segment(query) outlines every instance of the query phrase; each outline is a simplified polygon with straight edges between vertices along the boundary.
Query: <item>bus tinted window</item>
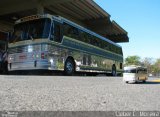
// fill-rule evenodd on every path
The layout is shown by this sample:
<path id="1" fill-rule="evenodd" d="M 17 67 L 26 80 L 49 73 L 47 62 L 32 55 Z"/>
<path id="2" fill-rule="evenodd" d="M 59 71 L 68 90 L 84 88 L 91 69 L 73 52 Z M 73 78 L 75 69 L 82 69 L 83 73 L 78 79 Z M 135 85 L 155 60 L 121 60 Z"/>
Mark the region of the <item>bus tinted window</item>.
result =
<path id="1" fill-rule="evenodd" d="M 54 41 L 59 42 L 63 41 L 62 40 L 62 34 L 61 33 L 62 29 L 61 31 L 62 24 L 58 22 L 54 22 L 54 35 L 53 33 L 54 37 Z M 53 29 L 52 28 L 52 30 L 53 30 Z"/>
<path id="2" fill-rule="evenodd" d="M 140 69 L 136 71 L 139 73 L 147 73 L 147 69 Z"/>
<path id="3" fill-rule="evenodd" d="M 26 40 L 28 40 L 42 38 L 48 38 L 50 30 L 50 26 L 51 22 L 50 19 L 36 19 L 38 20 L 33 20 L 25 22 L 15 25 L 14 33 L 13 34 L 11 39 L 10 40 L 11 43 L 14 42 Z"/>
<path id="4" fill-rule="evenodd" d="M 136 73 L 136 69 L 132 69 L 130 70 L 124 70 L 124 73 Z"/>
<path id="5" fill-rule="evenodd" d="M 72 38 L 79 39 L 79 30 L 76 28 L 72 26 L 65 23 L 64 26 L 64 35 L 65 35 Z"/>
<path id="6" fill-rule="evenodd" d="M 0 52 L 2 52 L 2 53 L 6 50 L 8 37 L 8 33 L 2 32 L 0 30 Z"/>
<path id="7" fill-rule="evenodd" d="M 84 31 L 70 25 L 66 23 L 65 22 L 63 26 L 64 26 L 63 30 L 64 28 L 64 35 L 70 37 L 74 39 L 79 40 L 88 44 L 90 44 L 97 47 L 101 48 L 105 50 L 110 51 L 114 53 L 122 55 L 120 54 L 122 54 L 122 50 L 121 48 L 114 45 L 106 41 L 105 41 L 100 38 L 99 38 L 96 36 Z"/>

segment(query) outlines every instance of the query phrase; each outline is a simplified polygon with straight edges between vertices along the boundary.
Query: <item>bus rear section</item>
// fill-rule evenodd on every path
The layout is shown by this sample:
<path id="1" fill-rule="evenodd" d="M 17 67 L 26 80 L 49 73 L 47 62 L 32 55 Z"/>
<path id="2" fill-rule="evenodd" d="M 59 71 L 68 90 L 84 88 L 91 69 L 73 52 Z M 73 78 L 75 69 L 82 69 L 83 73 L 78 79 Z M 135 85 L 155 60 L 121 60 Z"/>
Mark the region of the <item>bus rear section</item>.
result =
<path id="1" fill-rule="evenodd" d="M 124 82 L 129 83 L 144 82 L 146 82 L 147 78 L 148 80 L 147 68 L 139 66 L 126 66 L 128 67 L 124 67 L 123 80 Z"/>

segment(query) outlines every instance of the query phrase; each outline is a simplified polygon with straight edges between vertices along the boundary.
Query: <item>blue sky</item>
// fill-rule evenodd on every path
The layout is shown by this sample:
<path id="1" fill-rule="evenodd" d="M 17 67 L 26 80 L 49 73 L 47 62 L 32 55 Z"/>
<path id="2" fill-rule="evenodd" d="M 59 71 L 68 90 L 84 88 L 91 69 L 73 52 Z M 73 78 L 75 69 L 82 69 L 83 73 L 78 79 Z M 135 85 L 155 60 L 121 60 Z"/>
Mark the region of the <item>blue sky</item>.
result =
<path id="1" fill-rule="evenodd" d="M 126 58 L 128 56 L 137 55 L 141 57 L 142 58 L 148 57 L 156 59 L 156 58 L 160 58 L 160 0 L 95 0 L 95 2 L 111 15 L 111 20 L 114 20 L 128 32 L 128 35 L 130 39 L 130 43 L 124 43 L 120 44 L 123 48 L 124 57 Z"/>

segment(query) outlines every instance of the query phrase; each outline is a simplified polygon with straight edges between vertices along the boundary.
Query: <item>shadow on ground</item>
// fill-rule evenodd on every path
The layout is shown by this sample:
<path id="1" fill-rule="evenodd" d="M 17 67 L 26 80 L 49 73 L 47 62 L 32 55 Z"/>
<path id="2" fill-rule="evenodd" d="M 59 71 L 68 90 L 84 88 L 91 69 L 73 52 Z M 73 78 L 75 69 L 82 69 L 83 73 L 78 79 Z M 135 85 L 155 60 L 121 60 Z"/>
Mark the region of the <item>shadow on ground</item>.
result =
<path id="1" fill-rule="evenodd" d="M 140 83 L 142 82 L 135 83 L 138 84 L 142 84 L 146 85 L 155 84 L 160 84 L 160 81 L 147 81 L 144 83 Z"/>

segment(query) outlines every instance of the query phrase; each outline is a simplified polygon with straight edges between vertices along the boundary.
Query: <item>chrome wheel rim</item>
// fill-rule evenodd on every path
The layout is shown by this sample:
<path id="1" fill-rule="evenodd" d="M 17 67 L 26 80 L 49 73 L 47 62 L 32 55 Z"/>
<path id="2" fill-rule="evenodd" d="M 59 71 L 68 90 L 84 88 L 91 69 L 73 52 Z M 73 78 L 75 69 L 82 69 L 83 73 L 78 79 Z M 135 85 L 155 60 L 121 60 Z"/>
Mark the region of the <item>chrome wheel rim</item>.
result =
<path id="1" fill-rule="evenodd" d="M 73 71 L 73 67 L 72 63 L 68 62 L 67 61 L 66 68 L 67 72 L 70 73 Z"/>

